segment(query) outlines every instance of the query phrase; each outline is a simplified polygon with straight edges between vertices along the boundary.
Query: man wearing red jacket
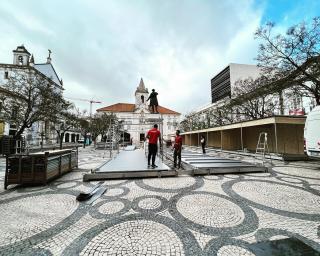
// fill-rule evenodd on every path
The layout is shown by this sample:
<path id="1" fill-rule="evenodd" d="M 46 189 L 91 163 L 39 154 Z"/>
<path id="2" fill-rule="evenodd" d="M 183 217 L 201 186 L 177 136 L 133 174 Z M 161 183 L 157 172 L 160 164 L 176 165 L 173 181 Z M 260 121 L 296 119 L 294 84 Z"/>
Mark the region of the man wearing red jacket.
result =
<path id="1" fill-rule="evenodd" d="M 155 124 L 153 129 L 149 130 L 147 134 L 146 138 L 149 139 L 148 152 L 148 167 L 150 167 L 150 160 L 152 156 L 152 163 L 151 167 L 154 168 L 158 167 L 155 164 L 155 160 L 157 152 L 157 143 L 159 138 L 160 148 L 161 146 L 160 131 L 158 130 L 158 126 L 159 125 Z"/>
<path id="2" fill-rule="evenodd" d="M 181 166 L 181 159 L 182 143 L 182 137 L 180 135 L 180 131 L 178 130 L 177 129 L 176 134 L 174 146 L 174 168 L 176 168 L 177 164 L 177 157 L 178 159 L 178 168 L 182 167 Z"/>

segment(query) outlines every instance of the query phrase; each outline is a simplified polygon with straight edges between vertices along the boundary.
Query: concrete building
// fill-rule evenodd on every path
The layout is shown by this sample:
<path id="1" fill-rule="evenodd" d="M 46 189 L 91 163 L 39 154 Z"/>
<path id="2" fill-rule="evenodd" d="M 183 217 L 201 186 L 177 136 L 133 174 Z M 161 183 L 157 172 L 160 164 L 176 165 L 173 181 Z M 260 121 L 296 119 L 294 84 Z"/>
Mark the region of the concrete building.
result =
<path id="1" fill-rule="evenodd" d="M 305 115 L 313 108 L 315 104 L 310 98 L 298 96 L 293 93 L 291 88 L 287 88 L 282 91 L 282 96 L 273 94 L 268 95 L 273 102 L 279 102 L 281 96 L 283 99 L 283 109 L 274 108 L 272 115 L 259 119 L 251 120 L 247 117 L 231 114 L 231 119 L 236 123 L 221 125 L 211 124 L 211 126 L 198 129 L 193 131 L 187 130 L 182 133 L 183 139 L 183 143 L 190 146 L 200 146 L 200 136 L 205 136 L 207 142 L 207 146 L 223 150 L 255 152 L 260 133 L 267 133 L 270 151 L 278 155 L 294 157 L 304 157 L 304 151 L 303 134 L 305 119 Z M 234 91 L 238 80 L 251 79 L 256 79 L 261 75 L 262 71 L 258 66 L 252 65 L 239 64 L 231 63 L 225 68 L 211 79 L 211 103 L 195 110 L 193 115 L 200 118 L 200 122 L 205 121 L 210 111 L 216 111 L 225 104 L 227 104 L 235 95 Z M 285 96 L 290 95 L 290 97 Z"/>
<path id="2" fill-rule="evenodd" d="M 225 104 L 234 97 L 234 90 L 236 86 L 236 82 L 240 80 L 251 79 L 256 79 L 262 74 L 262 70 L 258 66 L 245 64 L 230 63 L 230 64 L 217 74 L 211 79 L 211 103 L 200 107 L 193 112 L 205 119 L 206 112 L 210 110 L 214 110 L 221 106 Z M 285 89 L 282 94 L 283 108 L 284 109 L 274 108 L 274 115 L 303 115 L 311 111 L 314 106 L 315 106 L 315 102 L 311 98 L 307 97 L 303 97 L 296 95 L 289 89 Z M 277 95 L 270 95 L 270 96 L 274 102 L 279 102 L 281 98 Z M 290 98 L 285 96 L 291 94 Z"/>
<path id="3" fill-rule="evenodd" d="M 34 76 L 38 75 L 47 78 L 54 87 L 56 91 L 62 94 L 64 89 L 63 88 L 63 82 L 56 72 L 52 64 L 51 53 L 50 49 L 46 62 L 42 63 L 35 63 L 34 56 L 26 49 L 24 45 L 20 45 L 13 52 L 13 64 L 8 64 L 0 63 L 0 87 L 8 82 L 11 76 L 15 74 L 26 74 Z M 51 144 L 57 142 L 57 135 L 55 131 L 51 130 L 52 125 L 47 122 L 38 122 L 33 124 L 31 128 L 26 130 L 24 135 L 29 145 L 40 145 L 41 140 L 46 144 Z M 16 127 L 12 124 L 6 123 L 0 121 L 0 136 L 5 135 L 14 135 L 16 131 Z M 68 132 L 66 140 L 71 142 L 71 138 L 79 138 L 80 134 L 76 132 Z"/>
<path id="4" fill-rule="evenodd" d="M 144 140 L 146 135 L 146 131 L 153 127 L 153 124 L 157 123 L 162 131 L 164 139 L 170 139 L 170 134 L 174 134 L 177 128 L 180 121 L 180 113 L 158 105 L 158 110 L 159 114 L 152 114 L 149 109 L 147 101 L 149 94 L 148 90 L 145 86 L 142 77 L 139 84 L 134 94 L 135 100 L 135 104 L 129 103 L 119 103 L 104 107 L 97 110 L 98 113 L 103 113 L 103 112 L 115 114 L 119 120 L 123 122 L 124 126 L 124 131 L 126 140 L 130 140 L 132 138 L 134 144 L 138 144 Z"/>
<path id="5" fill-rule="evenodd" d="M 231 63 L 211 79 L 211 103 L 215 103 L 227 97 L 231 98 L 233 91 L 235 85 L 238 80 L 242 80 L 250 78 L 255 79 L 259 77 L 261 70 L 257 66 L 253 65 L 241 64 Z"/>

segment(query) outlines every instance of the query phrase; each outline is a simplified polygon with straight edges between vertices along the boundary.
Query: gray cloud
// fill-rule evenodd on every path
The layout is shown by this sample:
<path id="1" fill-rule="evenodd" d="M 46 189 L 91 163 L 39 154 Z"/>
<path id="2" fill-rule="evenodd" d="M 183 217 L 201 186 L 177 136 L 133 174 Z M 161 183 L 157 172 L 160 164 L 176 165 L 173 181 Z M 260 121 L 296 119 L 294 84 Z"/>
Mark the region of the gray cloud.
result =
<path id="1" fill-rule="evenodd" d="M 22 43 L 35 55 L 36 62 L 45 62 L 48 47 L 53 51 L 53 63 L 59 75 L 63 78 L 67 96 L 82 98 L 95 98 L 103 101 L 105 105 L 121 102 L 133 102 L 134 91 L 142 75 L 148 88 L 158 89 L 160 104 L 181 112 L 185 112 L 210 102 L 210 78 L 227 64 L 236 61 L 246 63 L 251 62 L 255 54 L 256 43 L 253 39 L 253 32 L 259 24 L 262 10 L 254 9 L 252 1 L 177 1 L 123 1 L 43 1 L 37 0 L 22 1 L 2 1 L 0 8 L 0 33 L 7 36 L 1 39 L 0 54 L 0 62 L 12 62 L 11 50 Z M 76 102 L 81 107 L 88 107 L 86 103 Z"/>

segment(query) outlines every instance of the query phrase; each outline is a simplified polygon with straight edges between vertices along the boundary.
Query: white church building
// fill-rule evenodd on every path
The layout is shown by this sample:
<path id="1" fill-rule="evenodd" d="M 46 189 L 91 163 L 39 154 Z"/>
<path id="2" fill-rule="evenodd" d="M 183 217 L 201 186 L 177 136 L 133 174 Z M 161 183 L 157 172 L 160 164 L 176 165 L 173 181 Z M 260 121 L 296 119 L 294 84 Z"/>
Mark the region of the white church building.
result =
<path id="1" fill-rule="evenodd" d="M 13 52 L 13 63 L 0 63 L 0 87 L 8 82 L 8 81 L 15 73 L 24 74 L 39 75 L 46 78 L 55 87 L 53 88 L 62 94 L 64 90 L 62 80 L 56 72 L 52 64 L 51 53 L 49 49 L 49 55 L 44 63 L 35 63 L 34 56 L 26 49 L 24 45 L 20 45 Z M 43 144 L 53 144 L 57 142 L 57 133 L 51 128 L 52 124 L 44 121 L 33 123 L 31 128 L 27 129 L 23 134 L 28 144 L 34 146 L 38 146 L 43 140 Z M 15 125 L 4 122 L 1 118 L 1 112 L 0 115 L 0 137 L 4 135 L 14 135 L 16 131 Z M 66 133 L 63 142 L 76 142 L 80 138 L 81 134 L 76 131 L 71 131 Z"/>
<path id="2" fill-rule="evenodd" d="M 145 86 L 142 77 L 139 84 L 134 94 L 135 98 L 135 103 L 118 103 L 98 109 L 97 110 L 98 113 L 103 113 L 103 112 L 115 114 L 118 120 L 122 122 L 125 136 L 124 135 L 125 140 L 132 140 L 133 144 L 138 145 L 145 140 L 146 132 L 153 127 L 154 124 L 158 124 L 159 129 L 162 133 L 163 139 L 170 140 L 172 135 L 174 134 L 180 122 L 180 118 L 181 114 L 177 112 L 164 107 L 159 105 L 158 108 L 158 114 L 154 114 L 150 112 L 149 107 L 147 100 L 149 96 L 148 90 Z M 161 103 L 161 97 L 160 100 Z"/>

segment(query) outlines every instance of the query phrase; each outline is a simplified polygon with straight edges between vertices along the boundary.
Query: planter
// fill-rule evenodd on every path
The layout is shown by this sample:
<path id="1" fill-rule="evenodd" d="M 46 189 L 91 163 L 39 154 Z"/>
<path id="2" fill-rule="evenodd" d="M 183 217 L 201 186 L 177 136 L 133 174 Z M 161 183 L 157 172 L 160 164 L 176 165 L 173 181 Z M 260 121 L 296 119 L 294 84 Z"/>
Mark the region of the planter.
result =
<path id="1" fill-rule="evenodd" d="M 48 181 L 55 179 L 77 167 L 78 165 L 78 152 L 75 150 L 68 149 L 66 150 L 60 150 L 34 153 L 30 154 L 21 154 L 11 155 L 6 157 L 6 169 L 4 186 L 7 190 L 7 186 L 13 184 L 27 184 L 31 185 L 40 184 L 47 184 Z"/>

